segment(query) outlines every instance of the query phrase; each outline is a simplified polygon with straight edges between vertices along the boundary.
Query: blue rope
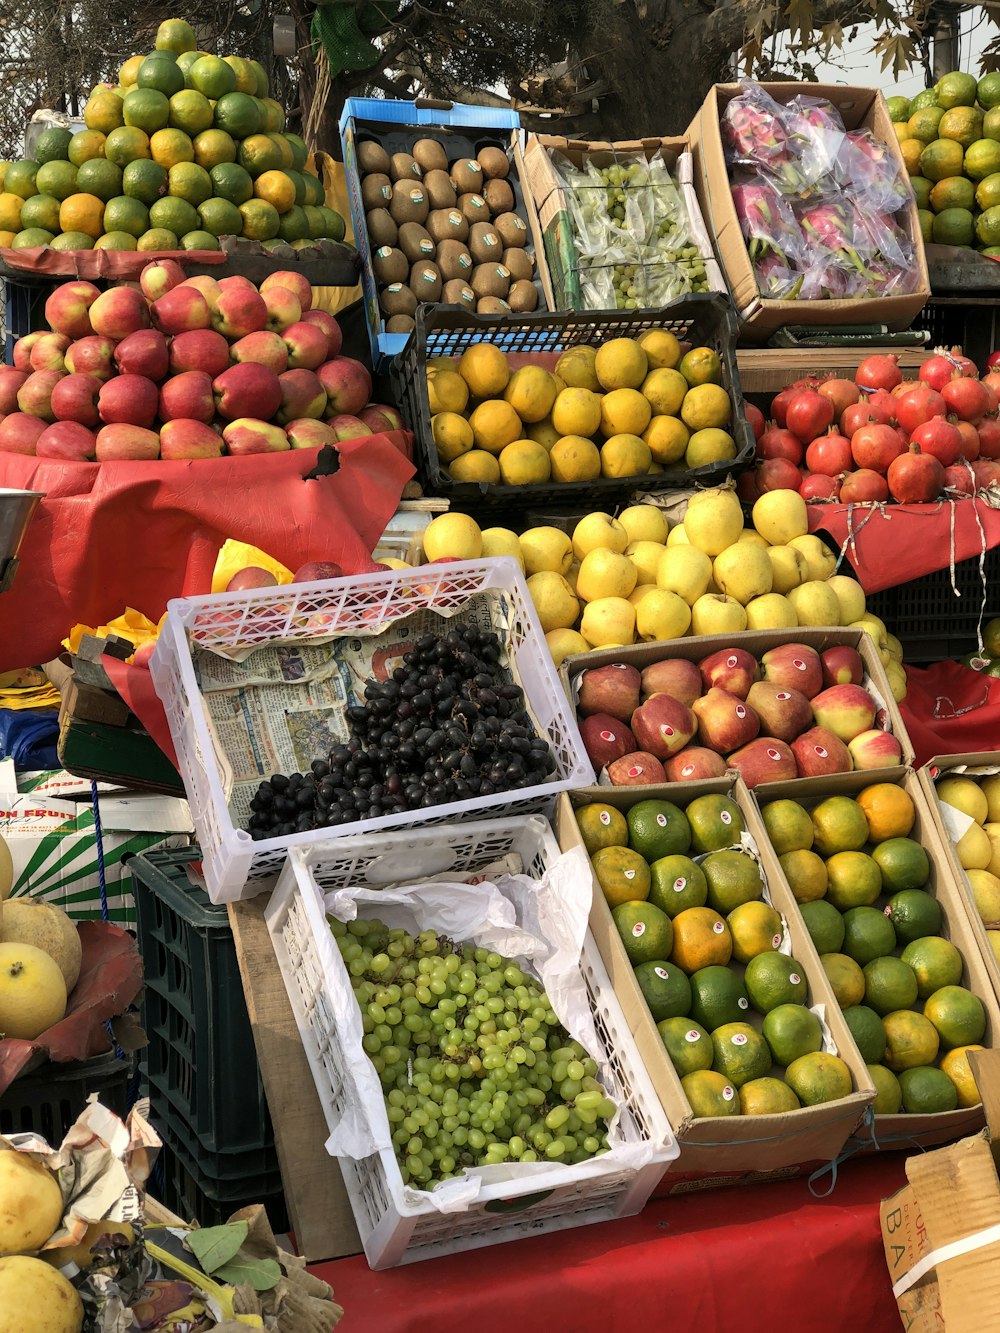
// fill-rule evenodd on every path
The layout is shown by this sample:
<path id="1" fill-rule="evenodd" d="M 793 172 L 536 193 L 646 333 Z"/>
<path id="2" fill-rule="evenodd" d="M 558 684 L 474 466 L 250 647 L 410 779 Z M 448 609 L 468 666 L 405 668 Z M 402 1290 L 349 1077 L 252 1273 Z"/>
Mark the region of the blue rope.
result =
<path id="1" fill-rule="evenodd" d="M 105 864 L 103 848 L 103 839 L 99 803 L 97 780 L 91 779 L 91 793 L 94 822 L 95 840 L 102 920 L 108 922 L 110 918 L 108 906 Z M 105 1026 L 109 1037 L 114 1043 L 116 1057 L 120 1060 L 126 1060 L 126 1054 L 115 1038 L 111 1021 L 106 1019 Z M 128 1104 L 130 1108 L 136 1098 L 131 1096 L 133 1079 L 137 1078 L 137 1070 L 130 1080 Z"/>

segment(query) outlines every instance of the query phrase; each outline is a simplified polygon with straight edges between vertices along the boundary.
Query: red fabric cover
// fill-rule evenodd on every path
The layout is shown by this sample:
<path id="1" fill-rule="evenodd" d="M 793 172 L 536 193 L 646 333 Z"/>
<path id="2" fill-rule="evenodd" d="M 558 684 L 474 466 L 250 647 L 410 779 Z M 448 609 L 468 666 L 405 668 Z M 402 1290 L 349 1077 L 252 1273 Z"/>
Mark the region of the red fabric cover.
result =
<path id="1" fill-rule="evenodd" d="M 52 660 L 73 624 L 104 624 L 131 606 L 156 622 L 172 597 L 208 592 L 218 551 L 228 537 L 254 544 L 293 570 L 309 560 L 330 559 L 352 572 L 371 571 L 371 552 L 396 508 L 403 488 L 415 470 L 405 454 L 411 439 L 408 432 L 392 432 L 340 444 L 340 471 L 317 480 L 303 481 L 316 462 L 317 449 L 230 458 L 177 462 L 64 463 L 0 452 L 0 485 L 46 492 L 26 533 L 13 586 L 0 601 L 0 671 Z"/>
<path id="2" fill-rule="evenodd" d="M 11 1038 L 0 1039 L 0 1097 L 20 1072 L 27 1072 L 45 1058 L 58 1062 L 80 1061 L 106 1052 L 112 1047 L 104 1022 L 123 1014 L 138 994 L 143 980 L 142 962 L 134 937 L 119 926 L 104 921 L 83 921 L 77 926 L 83 950 L 80 976 L 70 996 L 66 1017 L 41 1034 L 34 1042 Z"/>
<path id="3" fill-rule="evenodd" d="M 125 701 L 132 712 L 137 716 L 152 739 L 177 769 L 178 763 L 163 705 L 155 691 L 148 665 L 131 665 L 108 655 L 102 655 L 102 663 L 114 687 Z"/>
<path id="4" fill-rule="evenodd" d="M 382 1272 L 371 1272 L 363 1256 L 311 1265 L 309 1270 L 330 1284 L 345 1312 L 340 1333 L 411 1333 L 458 1323 L 476 1333 L 562 1333 L 635 1333 L 636 1329 L 762 1333 L 788 1328 L 810 1333 L 839 1333 L 856 1328 L 868 1333 L 897 1333 L 901 1327 L 880 1238 L 878 1203 L 905 1184 L 902 1153 L 849 1162 L 840 1168 L 837 1185 L 828 1199 L 814 1199 L 805 1179 L 687 1194 L 651 1204 L 637 1217 L 557 1232 L 540 1232 L 513 1243 L 467 1251 Z"/>
<path id="5" fill-rule="evenodd" d="M 883 509 L 835 504 L 808 505 L 810 531 L 828 535 L 840 550 L 851 531 L 856 535 L 845 553 L 865 591 L 871 593 L 919 578 L 936 570 L 949 567 L 952 548 L 952 510 L 954 514 L 954 562 L 979 557 L 982 550 L 1000 545 L 1000 512 L 971 497 L 952 502 L 945 501 L 932 505 L 887 505 Z"/>
<path id="6" fill-rule="evenodd" d="M 220 251 L 141 252 L 104 250 L 76 251 L 59 251 L 44 247 L 18 250 L 0 248 L 0 259 L 10 270 L 19 269 L 29 273 L 90 279 L 99 278 L 122 282 L 137 281 L 142 270 L 151 262 L 168 258 L 188 266 L 211 266 L 224 264 L 232 257 Z"/>
<path id="7" fill-rule="evenodd" d="M 924 669 L 906 666 L 908 694 L 899 707 L 916 754 L 915 767 L 921 767 L 935 755 L 1000 750 L 1000 680 L 982 674 L 953 661 L 945 660 Z"/>

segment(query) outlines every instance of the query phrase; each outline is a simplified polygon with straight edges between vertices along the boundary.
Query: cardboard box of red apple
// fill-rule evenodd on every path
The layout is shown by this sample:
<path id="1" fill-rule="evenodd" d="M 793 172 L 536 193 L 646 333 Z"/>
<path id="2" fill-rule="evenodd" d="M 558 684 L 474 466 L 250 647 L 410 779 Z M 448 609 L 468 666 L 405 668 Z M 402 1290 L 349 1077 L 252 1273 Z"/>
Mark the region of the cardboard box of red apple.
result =
<path id="1" fill-rule="evenodd" d="M 748 787 L 797 779 L 808 781 L 858 769 L 886 769 L 898 774 L 913 761 L 913 752 L 875 644 L 865 630 L 800 628 L 776 631 L 755 631 L 597 650 L 566 659 L 559 671 L 565 687 L 576 705 L 584 743 L 603 784 L 641 786 L 721 777 L 729 770 L 738 771 Z"/>
<path id="2" fill-rule="evenodd" d="M 269 275 L 258 288 L 245 277 L 186 276 L 176 261 L 151 262 L 142 272 L 139 287 L 121 285 L 102 292 L 85 280 L 66 282 L 54 290 L 44 306 L 49 330 L 30 333 L 14 344 L 14 366 L 0 368 L 0 451 L 71 461 L 204 459 L 318 447 L 377 433 L 401 431 L 403 422 L 394 408 L 371 403 L 372 379 L 364 364 L 341 353 L 343 338 L 338 322 L 325 311 L 311 309 L 312 287 L 303 275 L 288 270 Z M 406 454 L 408 441 L 401 435 L 394 443 Z"/>

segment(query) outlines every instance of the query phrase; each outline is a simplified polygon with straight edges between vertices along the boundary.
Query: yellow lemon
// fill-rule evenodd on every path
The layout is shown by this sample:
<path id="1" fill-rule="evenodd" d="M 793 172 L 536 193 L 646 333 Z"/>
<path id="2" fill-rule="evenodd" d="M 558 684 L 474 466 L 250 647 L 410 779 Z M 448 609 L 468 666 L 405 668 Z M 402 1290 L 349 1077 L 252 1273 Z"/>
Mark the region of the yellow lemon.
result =
<path id="1" fill-rule="evenodd" d="M 491 399 L 481 403 L 475 410 L 469 420 L 472 428 L 476 447 L 497 455 L 509 444 L 523 437 L 521 422 L 513 408 L 502 399 Z"/>
<path id="2" fill-rule="evenodd" d="M 557 391 L 556 382 L 549 372 L 538 366 L 526 366 L 515 371 L 504 392 L 504 398 L 513 408 L 523 422 L 538 422 L 549 416 L 556 398 Z"/>
<path id="3" fill-rule="evenodd" d="M 624 388 L 609 392 L 602 398 L 600 406 L 600 428 L 606 437 L 621 434 L 641 435 L 649 424 L 651 413 L 650 405 L 643 395 L 632 389 Z"/>
<path id="4" fill-rule="evenodd" d="M 561 437 L 561 433 L 555 429 L 551 417 L 539 421 L 527 424 L 526 437 L 535 441 L 550 451 Z"/>
<path id="5" fill-rule="evenodd" d="M 709 347 L 697 347 L 687 352 L 680 361 L 679 369 L 690 385 L 697 386 L 709 383 L 718 384 L 721 377 L 721 363 L 718 354 Z"/>
<path id="6" fill-rule="evenodd" d="M 427 385 L 429 403 L 432 416 L 440 412 L 463 413 L 469 400 L 469 390 L 466 381 L 453 369 L 436 371 L 428 374 Z"/>
<path id="7" fill-rule="evenodd" d="M 549 455 L 542 445 L 527 439 L 519 439 L 506 445 L 499 454 L 501 476 L 504 484 L 517 486 L 541 484 L 549 479 L 551 473 Z"/>
<path id="8" fill-rule="evenodd" d="M 685 454 L 685 464 L 689 469 L 734 459 L 737 454 L 735 442 L 730 434 L 720 429 L 712 428 L 697 431 L 691 436 Z"/>
<path id="9" fill-rule="evenodd" d="M 660 368 L 651 371 L 644 380 L 641 389 L 643 395 L 649 401 L 654 415 L 663 415 L 676 416 L 680 410 L 689 388 L 687 382 L 679 372 L 670 368 Z"/>
<path id="10" fill-rule="evenodd" d="M 683 422 L 674 416 L 658 415 L 653 417 L 641 437 L 650 449 L 651 456 L 655 463 L 669 467 L 682 459 L 688 446 L 689 432 Z"/>
<path id="11" fill-rule="evenodd" d="M 440 459 L 448 465 L 473 448 L 474 440 L 472 428 L 467 420 L 456 412 L 441 412 L 432 417 L 431 423 L 433 439 Z"/>
<path id="12" fill-rule="evenodd" d="M 650 369 L 669 368 L 676 367 L 681 357 L 681 346 L 675 335 L 667 330 L 650 330 L 642 335 L 638 341 L 645 352 Z"/>
<path id="13" fill-rule="evenodd" d="M 639 388 L 648 373 L 647 355 L 638 343 L 629 338 L 617 338 L 607 342 L 597 351 L 594 368 L 599 383 L 607 391 L 623 388 Z"/>
<path id="14" fill-rule="evenodd" d="M 510 372 L 505 355 L 493 343 L 473 343 L 462 354 L 458 367 L 459 373 L 466 382 L 474 398 L 487 399 L 504 392 L 510 378 Z"/>
<path id="15" fill-rule="evenodd" d="M 572 348 L 562 354 L 556 364 L 555 375 L 568 387 L 581 388 L 596 392 L 601 388 L 595 369 L 596 349 L 581 345 Z"/>
<path id="16" fill-rule="evenodd" d="M 681 408 L 681 415 L 684 422 L 693 432 L 714 428 L 724 428 L 731 420 L 731 404 L 728 393 L 719 385 L 705 382 L 690 389 L 685 398 Z"/>
<path id="17" fill-rule="evenodd" d="M 589 439 L 577 434 L 572 434 L 561 437 L 553 446 L 549 454 L 552 479 L 558 482 L 575 482 L 596 480 L 601 474 L 601 457 L 596 445 Z"/>
<path id="18" fill-rule="evenodd" d="M 602 476 L 606 478 L 622 478 L 647 474 L 653 457 L 648 446 L 640 437 L 630 433 L 615 434 L 603 444 L 600 451 Z"/>
<path id="19" fill-rule="evenodd" d="M 455 481 L 476 483 L 495 484 L 500 480 L 500 466 L 495 456 L 482 450 L 474 449 L 454 459 L 448 467 L 449 476 Z"/>
<path id="20" fill-rule="evenodd" d="M 597 431 L 601 424 L 601 396 L 585 388 L 569 387 L 558 393 L 551 410 L 551 418 L 553 429 L 560 435 L 566 435 L 590 437 Z"/>

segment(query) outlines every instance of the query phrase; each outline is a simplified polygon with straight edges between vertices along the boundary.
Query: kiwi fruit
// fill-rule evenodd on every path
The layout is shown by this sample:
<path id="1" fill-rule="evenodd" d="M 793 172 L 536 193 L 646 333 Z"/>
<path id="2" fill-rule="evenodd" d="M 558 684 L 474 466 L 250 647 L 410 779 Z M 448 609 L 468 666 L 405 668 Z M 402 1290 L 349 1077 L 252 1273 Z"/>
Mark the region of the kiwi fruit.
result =
<path id="1" fill-rule="evenodd" d="M 411 265 L 421 260 L 433 260 L 437 245 L 424 227 L 416 222 L 406 222 L 399 228 L 399 247 Z"/>
<path id="2" fill-rule="evenodd" d="M 384 246 L 395 246 L 398 238 L 398 230 L 397 225 L 387 209 L 379 206 L 366 214 L 366 221 L 369 238 L 373 248 L 380 248 Z"/>
<path id="3" fill-rule="evenodd" d="M 437 251 L 437 263 L 443 278 L 447 280 L 459 278 L 467 282 L 471 276 L 474 267 L 472 258 L 467 248 L 461 241 L 451 239 L 440 242 Z"/>
<path id="4" fill-rule="evenodd" d="M 514 208 L 514 194 L 507 180 L 491 179 L 486 181 L 482 192 L 488 206 L 494 216 L 509 212 Z"/>
<path id="5" fill-rule="evenodd" d="M 481 222 L 473 225 L 470 230 L 468 246 L 474 260 L 479 264 L 490 261 L 498 262 L 503 252 L 504 247 L 498 234 L 490 224 L 485 222 Z"/>
<path id="6" fill-rule="evenodd" d="M 421 261 L 413 265 L 410 274 L 409 287 L 419 302 L 436 302 L 440 297 L 442 287 L 441 274 L 438 268 L 434 263 L 427 261 Z"/>
<path id="7" fill-rule="evenodd" d="M 471 285 L 478 297 L 492 296 L 505 297 L 510 289 L 511 274 L 502 264 L 495 262 L 481 263 L 474 268 L 471 279 Z"/>
<path id="8" fill-rule="evenodd" d="M 509 290 L 508 299 L 511 310 L 518 312 L 531 312 L 537 308 L 538 300 L 538 292 L 533 282 L 522 279 L 514 282 Z"/>
<path id="9" fill-rule="evenodd" d="M 504 251 L 500 261 L 511 271 L 513 280 L 531 280 L 533 273 L 533 258 L 523 249 L 511 246 Z"/>
<path id="10" fill-rule="evenodd" d="M 433 210 L 429 215 L 427 222 L 427 230 L 433 239 L 439 243 L 450 240 L 463 242 L 467 239 L 469 232 L 469 222 L 457 208 Z"/>
<path id="11" fill-rule="evenodd" d="M 388 154 L 380 144 L 372 140 L 363 140 L 357 144 L 357 156 L 358 164 L 362 173 L 382 173 L 388 175 L 390 171 L 390 159 Z"/>
<path id="12" fill-rule="evenodd" d="M 474 310 L 477 300 L 476 295 L 472 288 L 462 279 L 452 279 L 444 284 L 441 297 L 442 303 L 461 306 L 470 310 Z"/>
<path id="13" fill-rule="evenodd" d="M 389 205 L 390 214 L 401 225 L 407 222 L 425 223 L 429 212 L 426 190 L 421 182 L 398 181 Z"/>
<path id="14" fill-rule="evenodd" d="M 366 212 L 379 208 L 385 208 L 392 199 L 393 191 L 392 185 L 388 176 L 382 173 L 372 173 L 362 179 L 361 188 L 362 203 Z"/>
<path id="15" fill-rule="evenodd" d="M 488 296 L 479 299 L 476 306 L 476 313 L 483 314 L 507 314 L 511 313 L 511 307 L 504 299 L 494 296 Z"/>
<path id="16" fill-rule="evenodd" d="M 477 159 L 482 169 L 485 179 L 504 179 L 509 175 L 510 164 L 507 154 L 503 149 L 493 146 L 488 146 L 481 149 L 477 155 Z"/>
<path id="17" fill-rule="evenodd" d="M 523 220 L 514 212 L 504 212 L 495 218 L 492 225 L 500 235 L 506 248 L 523 247 L 527 244 L 528 234 L 527 227 Z"/>
<path id="18" fill-rule="evenodd" d="M 417 299 L 410 287 L 402 283 L 393 283 L 385 288 L 380 295 L 380 304 L 386 315 L 391 316 L 400 314 L 413 315 L 417 306 Z"/>
<path id="19" fill-rule="evenodd" d="M 386 332 L 391 333 L 399 333 L 408 334 L 413 332 L 416 326 L 413 317 L 408 315 L 398 314 L 391 317 L 386 324 Z"/>
<path id="20" fill-rule="evenodd" d="M 481 191 L 483 185 L 484 175 L 481 165 L 475 159 L 465 158 L 455 161 L 452 165 L 450 171 L 451 178 L 459 195 L 466 193 Z"/>
<path id="21" fill-rule="evenodd" d="M 398 283 L 406 281 L 409 275 L 410 263 L 405 255 L 400 249 L 389 246 L 384 246 L 375 251 L 373 258 L 373 266 L 376 278 L 382 284 Z"/>
<path id="22" fill-rule="evenodd" d="M 394 181 L 413 179 L 418 180 L 422 178 L 422 172 L 420 166 L 410 154 L 403 152 L 398 152 L 393 154 L 390 160 L 390 175 Z"/>
<path id="23" fill-rule="evenodd" d="M 490 213 L 485 200 L 482 195 L 475 193 L 459 194 L 456 206 L 470 224 L 489 221 Z"/>
<path id="24" fill-rule="evenodd" d="M 434 169 L 426 173 L 424 180 L 424 185 L 426 189 L 431 210 L 448 209 L 455 207 L 457 197 L 453 183 L 446 171 Z"/>
<path id="25" fill-rule="evenodd" d="M 426 174 L 433 170 L 448 171 L 448 162 L 445 150 L 441 142 L 435 139 L 425 138 L 417 141 L 413 146 L 412 153 L 415 160 Z"/>

